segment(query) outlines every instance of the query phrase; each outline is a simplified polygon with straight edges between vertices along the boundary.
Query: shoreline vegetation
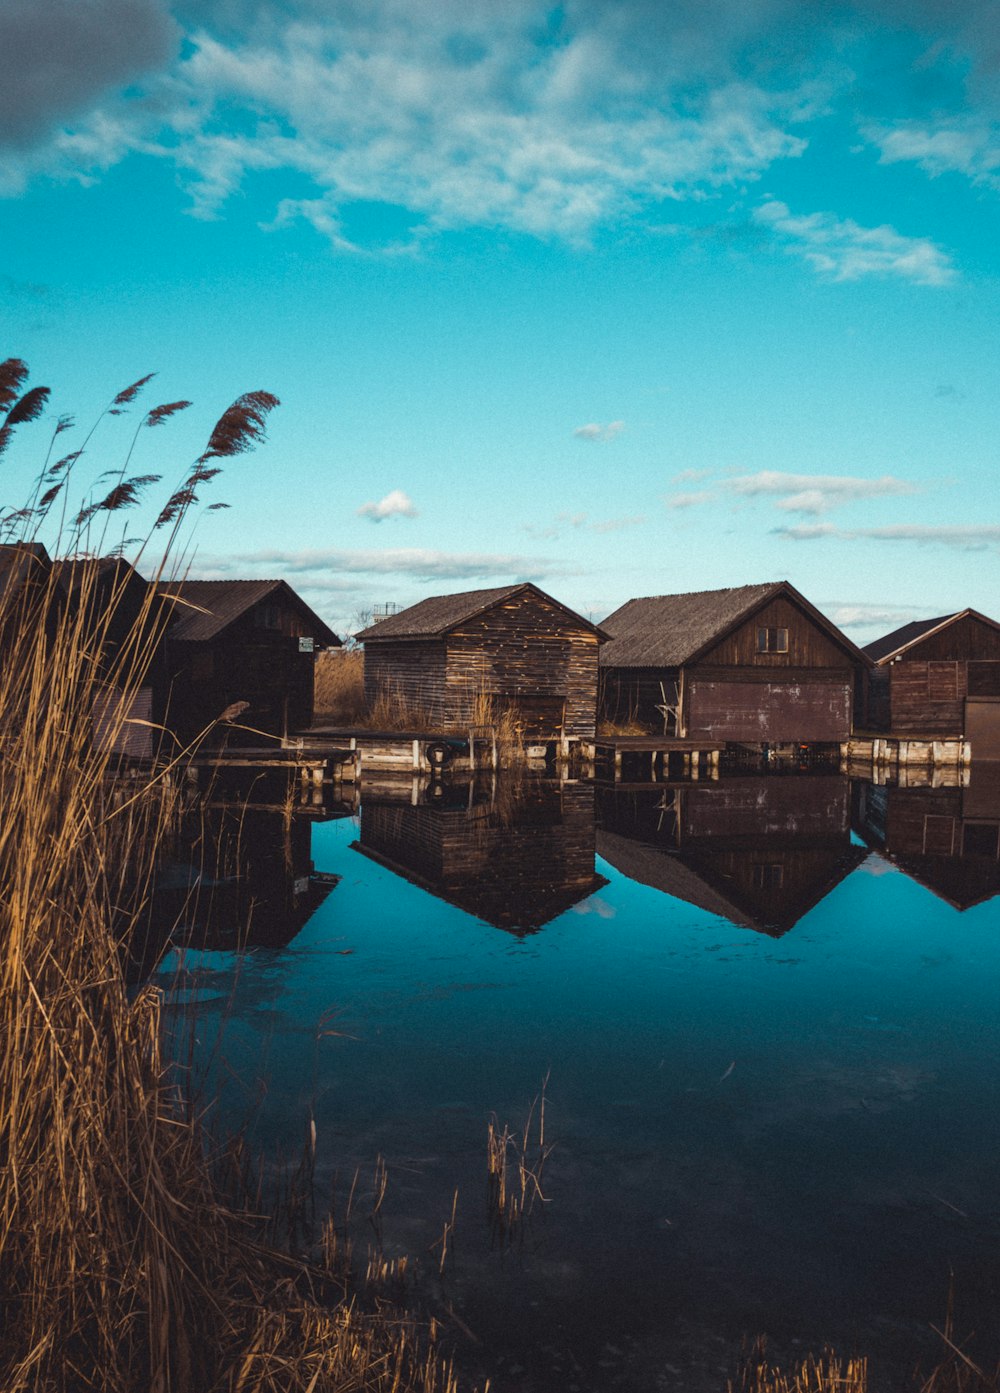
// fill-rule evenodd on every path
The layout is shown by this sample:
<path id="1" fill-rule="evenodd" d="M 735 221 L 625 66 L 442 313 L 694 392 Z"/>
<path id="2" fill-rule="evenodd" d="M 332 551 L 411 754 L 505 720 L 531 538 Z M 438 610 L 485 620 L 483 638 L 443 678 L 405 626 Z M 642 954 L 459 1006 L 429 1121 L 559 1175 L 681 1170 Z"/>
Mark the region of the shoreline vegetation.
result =
<path id="1" fill-rule="evenodd" d="M 63 501 L 96 427 L 78 450 L 51 464 L 68 419 L 60 416 L 30 500 L 0 517 L 3 540 L 22 548 L 0 591 L 0 739 L 2 743 L 0 863 L 0 1383 L 6 1393 L 145 1393 L 458 1393 L 457 1374 L 432 1319 L 418 1320 L 390 1298 L 406 1262 L 369 1256 L 367 1274 L 353 1270 L 350 1242 L 327 1218 L 310 1249 L 276 1238 L 275 1216 L 264 1214 L 238 1143 L 212 1143 L 162 1048 L 161 994 L 151 986 L 129 991 L 125 966 L 134 939 L 142 932 L 161 848 L 175 834 L 179 813 L 175 774 L 190 748 L 137 779 L 116 778 L 110 744 L 143 680 L 155 615 L 149 601 L 124 641 L 108 641 L 116 597 L 97 603 L 97 567 L 82 567 L 71 604 L 56 569 L 36 575 L 32 546 L 44 532 L 54 534 L 56 558 L 119 554 L 108 533 L 159 479 L 113 470 L 106 497 L 95 501 L 92 486 L 72 516 Z M 207 447 L 160 510 L 142 552 L 160 530 L 165 539 L 158 581 L 183 571 L 186 521 L 222 461 L 262 443 L 273 396 L 249 392 L 220 418 Z M 500 1238 L 507 1243 L 533 1199 L 543 1200 L 544 1090 L 532 1141 L 531 1117 L 520 1138 L 495 1124 L 490 1135 L 490 1181 Z M 811 1359 L 788 1371 L 772 1368 L 759 1345 L 745 1357 L 730 1393 L 865 1393 L 865 1360 Z M 0 365 L 0 455 L 16 429 L 42 415 L 48 389 L 23 389 L 28 370 L 16 358 Z M 911 1385 L 923 1393 L 984 1393 L 1000 1386 L 953 1343 L 948 1325 L 943 1364 Z M 288 1192 L 308 1183 L 316 1151 L 312 1133 L 298 1170 L 289 1169 Z M 128 411 L 150 379 L 144 378 L 116 396 L 99 417 Z M 145 412 L 134 438 L 187 406 L 176 401 Z M 94 739 L 95 709 L 102 709 L 102 740 Z M 124 696 L 109 708 L 103 697 L 110 687 Z"/>
<path id="2" fill-rule="evenodd" d="M 24 572 L 9 572 L 0 605 L 5 660 L 0 675 L 2 921 L 0 929 L 0 1155 L 0 1384 L 6 1392 L 238 1390 L 390 1390 L 455 1393 L 454 1373 L 426 1327 L 391 1307 L 363 1309 L 364 1283 L 354 1284 L 333 1241 L 305 1259 L 268 1243 L 267 1218 L 255 1213 L 249 1184 L 226 1200 L 220 1178 L 224 1152 L 213 1150 L 163 1059 L 160 995 L 150 987 L 130 995 L 123 970 L 132 937 L 141 932 L 160 845 L 171 834 L 175 813 L 170 763 L 141 781 L 115 780 L 109 746 L 142 681 L 149 610 L 117 649 L 107 642 L 114 606 L 93 603 L 96 568 L 84 568 L 74 605 L 67 604 L 56 570 L 35 577 L 31 547 L 60 499 L 78 455 L 51 477 L 54 440 L 31 502 L 4 515 L 6 541 L 23 545 Z M 157 516 L 168 539 L 158 577 L 165 578 L 182 544 L 181 525 L 218 461 L 263 440 L 265 416 L 277 400 L 259 392 L 240 399 L 220 420 L 205 452 Z M 103 553 L 110 521 L 147 486 L 126 478 L 127 462 L 101 504 L 84 503 L 72 522 L 60 525 L 56 555 L 92 554 L 98 530 Z M 20 392 L 27 369 L 15 359 L 0 368 L 0 451 L 16 427 L 39 416 L 49 393 L 43 388 Z M 125 695 L 106 719 L 102 747 L 93 738 L 93 704 L 110 685 Z M 134 401 L 145 380 L 115 397 L 108 410 L 117 415 Z M 141 424 L 156 425 L 172 412 L 154 407 Z"/>

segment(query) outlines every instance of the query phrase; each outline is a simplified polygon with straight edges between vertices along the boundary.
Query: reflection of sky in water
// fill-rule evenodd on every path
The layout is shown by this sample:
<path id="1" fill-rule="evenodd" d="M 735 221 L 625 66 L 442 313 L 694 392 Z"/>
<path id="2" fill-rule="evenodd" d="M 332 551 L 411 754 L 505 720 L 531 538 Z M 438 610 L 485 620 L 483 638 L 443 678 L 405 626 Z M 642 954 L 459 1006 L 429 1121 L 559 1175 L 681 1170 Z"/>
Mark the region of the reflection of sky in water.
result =
<path id="1" fill-rule="evenodd" d="M 906 1368 L 930 1321 L 942 1318 L 951 1268 L 967 1327 L 990 1328 L 990 1294 L 1000 1283 L 1000 1112 L 998 1108 L 1000 899 L 959 913 L 877 857 L 868 859 L 780 939 L 753 932 L 629 879 L 598 858 L 608 885 L 523 940 L 487 925 L 352 850 L 358 824 L 345 820 L 315 826 L 312 851 L 317 868 L 344 879 L 287 949 L 230 955 L 184 951 L 180 995 L 198 1003 L 198 1039 L 205 1058 L 214 1046 L 234 1118 L 255 1099 L 257 1079 L 268 1080 L 252 1134 L 263 1145 L 297 1154 L 311 1107 L 315 1112 L 322 1180 L 386 1156 L 391 1177 L 385 1227 L 388 1244 L 422 1257 L 450 1212 L 452 1190 L 459 1186 L 458 1260 L 448 1298 L 492 1350 L 555 1381 L 571 1349 L 593 1387 L 641 1387 L 664 1362 L 718 1387 L 718 1363 L 745 1331 L 861 1345 Z M 489 1253 L 483 1216 L 487 1116 L 518 1123 L 549 1070 L 549 1205 L 519 1259 Z"/>

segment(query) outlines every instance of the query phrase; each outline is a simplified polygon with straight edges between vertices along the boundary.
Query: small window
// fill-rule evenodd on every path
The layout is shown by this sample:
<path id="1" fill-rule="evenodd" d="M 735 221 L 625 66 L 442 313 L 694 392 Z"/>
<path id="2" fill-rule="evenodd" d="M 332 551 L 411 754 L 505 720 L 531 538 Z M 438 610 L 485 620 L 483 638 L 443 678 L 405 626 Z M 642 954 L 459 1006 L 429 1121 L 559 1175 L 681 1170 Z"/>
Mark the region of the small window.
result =
<path id="1" fill-rule="evenodd" d="M 755 889 L 766 890 L 774 890 L 783 888 L 784 872 L 784 865 L 777 863 L 754 863 L 753 868 L 753 881 Z"/>
<path id="2" fill-rule="evenodd" d="M 757 653 L 788 653 L 788 627 L 762 627 L 757 628 Z"/>

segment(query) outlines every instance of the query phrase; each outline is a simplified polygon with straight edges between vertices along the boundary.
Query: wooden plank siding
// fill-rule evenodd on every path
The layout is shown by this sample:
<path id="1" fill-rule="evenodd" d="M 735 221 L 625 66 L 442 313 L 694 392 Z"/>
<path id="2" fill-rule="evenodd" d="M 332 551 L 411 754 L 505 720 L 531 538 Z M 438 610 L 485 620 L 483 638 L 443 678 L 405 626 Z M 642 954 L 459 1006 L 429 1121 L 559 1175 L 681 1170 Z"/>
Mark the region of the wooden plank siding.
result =
<path id="1" fill-rule="evenodd" d="M 893 734 L 961 735 L 965 732 L 966 698 L 1000 699 L 1000 631 L 966 614 L 916 643 L 901 656 L 887 664 L 890 684 L 890 725 Z"/>
<path id="2" fill-rule="evenodd" d="M 419 719 L 422 715 L 431 730 L 443 728 L 458 722 L 461 713 L 451 713 L 447 685 L 447 653 L 444 641 L 420 641 L 378 642 L 370 641 L 365 644 L 364 685 L 365 700 L 370 710 L 379 698 L 404 705 Z"/>
<path id="3" fill-rule="evenodd" d="M 382 692 L 407 704 L 432 727 L 461 730 L 474 721 L 476 697 L 481 694 L 494 698 L 499 705 L 516 707 L 528 738 L 546 741 L 560 737 L 592 739 L 595 733 L 598 654 L 599 639 L 591 627 L 576 624 L 566 611 L 531 590 L 515 594 L 464 621 L 441 638 L 386 640 L 370 637 L 365 640 L 365 697 L 370 706 Z"/>

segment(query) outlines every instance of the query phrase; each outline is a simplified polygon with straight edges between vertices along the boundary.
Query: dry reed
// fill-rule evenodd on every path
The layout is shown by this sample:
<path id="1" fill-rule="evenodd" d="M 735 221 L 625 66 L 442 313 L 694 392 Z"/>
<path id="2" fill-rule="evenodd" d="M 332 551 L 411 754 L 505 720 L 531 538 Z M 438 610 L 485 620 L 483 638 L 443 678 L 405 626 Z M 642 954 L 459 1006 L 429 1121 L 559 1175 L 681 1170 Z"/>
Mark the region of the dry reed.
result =
<path id="1" fill-rule="evenodd" d="M 364 655 L 361 649 L 332 649 L 317 654 L 314 678 L 314 719 L 345 724 L 357 723 L 365 714 L 364 681 Z"/>
<path id="2" fill-rule="evenodd" d="M 0 590 L 0 748 L 0 786 L 5 816 L 0 822 L 0 1385 L 8 1393 L 165 1393 L 382 1390 L 446 1393 L 456 1387 L 450 1365 L 410 1321 L 362 1312 L 348 1296 L 343 1271 L 284 1255 L 267 1242 L 262 1220 L 247 1209 L 249 1169 L 238 1142 L 211 1159 L 188 1101 L 170 1078 L 162 1049 L 160 996 L 151 988 L 129 993 L 124 964 L 145 921 L 160 849 L 177 824 L 173 776 L 185 752 L 132 779 L 115 778 L 111 751 L 146 674 L 162 621 L 154 584 L 125 638 L 111 638 L 121 590 L 100 591 L 97 564 L 78 570 L 73 597 L 29 544 L 49 517 L 52 498 L 3 514 L 4 535 L 15 544 Z M 209 459 L 240 452 L 260 439 L 273 398 L 257 392 L 241 399 L 224 415 L 205 452 L 157 517 L 174 542 Z M 19 395 L 26 373 L 18 359 L 0 365 L 0 445 L 7 447 L 14 428 L 37 417 L 44 388 Z M 94 739 L 94 705 L 111 687 L 122 695 L 117 705 L 102 707 L 102 739 Z M 55 529 L 62 543 L 77 547 L 90 520 Z M 144 384 L 142 380 L 115 397 L 104 414 L 123 412 Z M 63 483 L 82 450 L 60 462 Z M 52 472 L 47 459 L 33 497 Z M 218 1180 L 228 1166 L 228 1197 Z"/>
<path id="3" fill-rule="evenodd" d="M 506 1123 L 501 1130 L 495 1114 L 489 1119 L 487 1135 L 487 1208 L 491 1245 L 506 1247 L 523 1238 L 524 1222 L 532 1212 L 536 1201 L 544 1204 L 548 1202 L 542 1190 L 543 1167 L 553 1147 L 545 1141 L 546 1088 L 549 1078 L 546 1074 L 540 1094 L 531 1102 L 523 1129 L 514 1133 Z"/>

